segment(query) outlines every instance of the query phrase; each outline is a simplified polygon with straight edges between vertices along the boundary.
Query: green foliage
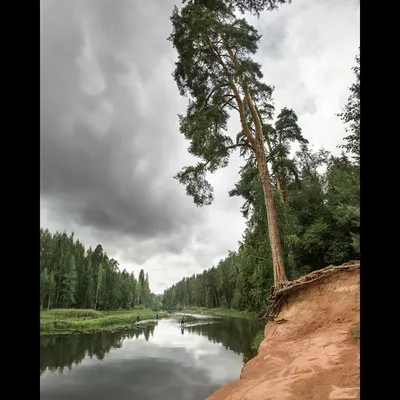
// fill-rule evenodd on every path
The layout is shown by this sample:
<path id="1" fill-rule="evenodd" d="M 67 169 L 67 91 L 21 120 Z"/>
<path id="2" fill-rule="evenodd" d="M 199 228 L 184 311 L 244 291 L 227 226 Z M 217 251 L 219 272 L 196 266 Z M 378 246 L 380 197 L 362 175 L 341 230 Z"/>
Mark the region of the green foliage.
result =
<path id="1" fill-rule="evenodd" d="M 244 217 L 247 218 L 249 214 L 250 208 L 254 203 L 254 196 L 255 198 L 254 189 L 254 184 L 256 179 L 259 179 L 259 173 L 257 167 L 252 163 L 248 162 L 241 170 L 240 175 L 241 177 L 238 183 L 235 184 L 235 188 L 229 192 L 229 196 L 239 196 L 244 198 L 245 202 L 241 209 Z"/>
<path id="2" fill-rule="evenodd" d="M 268 159 L 271 163 L 271 168 L 276 180 L 280 183 L 281 196 L 285 202 L 287 199 L 287 186 L 294 181 L 298 181 L 299 172 L 295 160 L 290 158 L 291 144 L 296 143 L 302 145 L 308 145 L 308 140 L 303 137 L 301 129 L 298 123 L 298 117 L 294 111 L 285 107 L 281 111 L 278 116 L 274 126 L 270 125 L 264 125 L 263 129 L 264 135 L 270 151 L 268 155 Z"/>
<path id="3" fill-rule="evenodd" d="M 132 328 L 136 320 L 137 310 L 104 311 L 71 309 L 54 309 L 47 311 L 42 311 L 40 317 L 40 334 L 47 334 L 91 333 L 103 331 L 112 331 Z M 147 309 L 139 312 L 141 321 L 154 320 L 155 316 L 155 312 Z M 165 318 L 168 314 L 164 312 L 159 312 L 159 318 Z"/>
<path id="4" fill-rule="evenodd" d="M 182 0 L 183 5 L 184 3 L 192 4 L 197 4 L 202 5 L 212 10 L 224 9 L 226 7 L 232 8 L 237 10 L 242 13 L 249 12 L 252 14 L 259 16 L 261 12 L 265 10 L 270 11 L 277 10 L 281 4 L 290 4 L 292 0 Z"/>
<path id="5" fill-rule="evenodd" d="M 73 308 L 80 309 L 113 310 L 121 308 L 129 310 L 140 304 L 149 307 L 155 305 L 159 308 L 159 298 L 150 291 L 148 274 L 141 270 L 139 276 L 139 283 L 133 273 L 129 274 L 125 269 L 120 273 L 117 261 L 108 257 L 100 244 L 93 251 L 90 247 L 87 251 L 79 240 L 75 240 L 72 233 L 69 237 L 65 232 L 52 234 L 46 229 L 40 228 L 40 301 L 41 309 L 66 309 Z"/>
<path id="6" fill-rule="evenodd" d="M 349 89 L 351 93 L 348 99 L 348 102 L 341 113 L 337 114 L 346 125 L 346 132 L 351 133 L 346 137 L 344 139 L 346 143 L 340 146 L 352 155 L 358 165 L 360 161 L 360 54 L 355 57 L 356 62 L 356 66 L 352 68 L 356 76 L 356 80 Z"/>
<path id="7" fill-rule="evenodd" d="M 49 319 L 50 318 L 55 319 L 78 318 L 98 318 L 102 315 L 101 312 L 91 309 L 53 309 L 46 312 L 41 312 L 41 318 Z"/>
<path id="8" fill-rule="evenodd" d="M 360 193 L 359 168 L 344 155 L 340 157 L 334 157 L 324 150 L 312 152 L 304 142 L 293 160 L 299 177 L 288 181 L 287 189 L 288 199 L 286 203 L 276 201 L 282 245 L 289 278 L 296 279 L 312 271 L 332 264 L 339 265 L 347 261 L 359 258 L 359 235 L 354 231 L 359 225 L 359 199 Z M 241 171 L 240 178 L 230 194 L 242 197 L 245 201 L 244 209 L 247 220 L 247 226 L 237 252 L 230 251 L 227 257 L 219 262 L 217 266 L 189 278 L 184 278 L 165 291 L 163 298 L 163 307 L 169 309 L 195 307 L 222 307 L 240 310 L 250 310 L 262 316 L 265 312 L 270 289 L 273 284 L 273 269 L 271 251 L 268 241 L 268 229 L 264 205 L 262 186 L 254 165 L 250 160 Z M 279 199 L 279 193 L 275 189 L 275 196 Z M 325 166 L 325 171 L 321 172 L 321 166 Z"/>

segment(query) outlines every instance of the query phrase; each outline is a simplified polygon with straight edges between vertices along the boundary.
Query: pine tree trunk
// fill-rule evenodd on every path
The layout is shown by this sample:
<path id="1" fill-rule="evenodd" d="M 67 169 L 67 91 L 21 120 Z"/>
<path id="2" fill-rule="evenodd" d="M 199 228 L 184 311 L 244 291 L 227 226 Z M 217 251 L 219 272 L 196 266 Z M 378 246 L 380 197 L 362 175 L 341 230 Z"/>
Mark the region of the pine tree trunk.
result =
<path id="1" fill-rule="evenodd" d="M 268 171 L 264 147 L 264 141 L 261 122 L 259 116 L 249 92 L 245 90 L 245 98 L 251 114 L 255 126 L 257 146 L 255 150 L 258 166 L 262 184 L 267 215 L 268 228 L 274 272 L 274 286 L 277 287 L 288 280 L 286 276 L 280 239 L 280 235 L 278 227 L 278 223 L 272 187 Z"/>
<path id="2" fill-rule="evenodd" d="M 51 290 L 49 290 L 48 301 L 47 310 L 51 309 L 50 308 L 51 298 Z"/>
<path id="3" fill-rule="evenodd" d="M 273 193 L 267 168 L 264 146 L 264 141 L 261 122 L 257 111 L 240 67 L 231 48 L 225 44 L 226 48 L 238 74 L 241 87 L 244 92 L 244 97 L 248 107 L 255 126 L 256 135 L 255 139 L 250 133 L 246 122 L 244 106 L 241 97 L 234 81 L 230 75 L 220 54 L 214 50 L 207 39 L 211 51 L 214 52 L 223 68 L 237 102 L 242 128 L 249 142 L 253 147 L 256 153 L 257 161 L 261 177 L 267 214 L 268 225 L 274 272 L 274 285 L 279 286 L 287 280 L 285 272 L 279 232 L 278 228 L 277 215 L 274 202 Z M 220 33 L 221 38 L 224 40 L 224 35 Z"/>
<path id="4" fill-rule="evenodd" d="M 94 310 L 96 310 L 98 300 L 98 296 L 102 278 L 102 271 L 101 264 L 100 264 L 98 272 L 97 283 L 95 299 L 95 303 Z"/>
<path id="5" fill-rule="evenodd" d="M 214 289 L 214 297 L 216 306 L 218 309 L 219 306 L 217 294 Z"/>
<path id="6" fill-rule="evenodd" d="M 255 139 L 250 133 L 246 120 L 244 106 L 238 90 L 232 78 L 226 70 L 224 62 L 219 54 L 216 54 L 219 59 L 220 63 L 225 69 L 225 73 L 237 102 L 240 116 L 241 125 L 246 136 L 255 151 L 259 170 L 262 182 L 264 197 L 266 206 L 268 226 L 274 273 L 274 286 L 279 287 L 282 283 L 287 281 L 285 271 L 278 227 L 277 215 L 274 201 L 272 188 L 267 168 L 264 146 L 264 140 L 261 121 L 246 84 L 242 73 L 239 74 L 239 79 L 245 96 L 244 96 L 255 126 L 256 135 Z M 239 73 L 240 68 L 231 49 L 227 45 L 227 49 L 233 63 Z"/>
<path id="7" fill-rule="evenodd" d="M 285 198 L 281 184 L 278 176 L 276 170 L 275 172 L 276 178 L 277 188 L 281 196 L 282 201 L 285 202 Z"/>
<path id="8" fill-rule="evenodd" d="M 274 269 L 274 285 L 278 287 L 282 283 L 287 281 L 284 265 L 283 257 L 278 226 L 277 214 L 273 196 L 272 186 L 271 185 L 264 152 L 259 150 L 257 156 L 257 162 L 261 178 L 267 215 L 269 237 L 272 253 L 272 258 Z"/>
<path id="9" fill-rule="evenodd" d="M 283 203 L 284 202 L 286 201 L 286 197 L 283 191 L 283 190 L 279 177 L 278 173 L 276 169 L 274 169 L 274 162 L 271 158 L 271 162 L 273 170 L 273 171 L 275 174 L 276 182 L 278 191 L 280 192 Z M 266 141 L 269 153 L 272 154 L 272 147 L 267 134 L 266 136 Z"/>
<path id="10" fill-rule="evenodd" d="M 286 181 L 283 181 L 282 184 L 281 191 L 283 203 L 286 203 L 287 201 L 287 190 Z"/>
<path id="11" fill-rule="evenodd" d="M 95 300 L 94 310 L 96 310 L 97 304 L 98 291 L 96 291 L 96 295 Z"/>

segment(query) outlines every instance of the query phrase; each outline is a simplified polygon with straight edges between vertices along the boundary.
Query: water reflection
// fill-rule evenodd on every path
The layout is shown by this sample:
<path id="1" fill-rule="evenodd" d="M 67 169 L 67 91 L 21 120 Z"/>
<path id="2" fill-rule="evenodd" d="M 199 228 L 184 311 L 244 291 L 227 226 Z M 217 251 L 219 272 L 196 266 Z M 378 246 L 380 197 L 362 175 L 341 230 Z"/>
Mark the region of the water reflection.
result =
<path id="1" fill-rule="evenodd" d="M 41 337 L 40 348 L 40 376 L 47 369 L 50 371 L 59 371 L 61 374 L 65 368 L 71 369 L 73 365 L 79 365 L 87 355 L 91 360 L 94 357 L 99 360 L 103 360 L 105 355 L 109 353 L 111 349 L 117 349 L 122 348 L 124 339 L 137 339 L 142 335 L 147 342 L 153 334 L 156 324 L 147 324 L 145 325 L 136 325 L 135 330 L 129 331 L 111 333 L 107 332 L 87 335 L 64 335 L 60 336 L 46 335 Z"/>
<path id="2" fill-rule="evenodd" d="M 181 325 L 181 317 L 176 315 L 175 319 L 157 321 L 144 325 L 138 324 L 132 332 L 104 333 L 90 335 L 42 336 L 40 345 L 41 399 L 94 399 L 98 400 L 116 398 L 120 400 L 129 399 L 148 399 L 157 400 L 188 399 L 199 400 L 207 397 L 220 386 L 239 377 L 243 361 L 253 356 L 251 349 L 251 343 L 259 328 L 257 321 L 230 319 L 197 319 L 185 316 L 185 325 Z"/>
<path id="3" fill-rule="evenodd" d="M 249 320 L 234 318 L 221 318 L 210 324 L 200 324 L 187 327 L 188 332 L 194 332 L 200 335 L 205 336 L 212 342 L 222 344 L 225 348 L 243 356 L 243 362 L 246 362 L 255 356 L 257 352 L 252 349 L 252 340 L 263 327 L 264 326 L 255 320 Z"/>

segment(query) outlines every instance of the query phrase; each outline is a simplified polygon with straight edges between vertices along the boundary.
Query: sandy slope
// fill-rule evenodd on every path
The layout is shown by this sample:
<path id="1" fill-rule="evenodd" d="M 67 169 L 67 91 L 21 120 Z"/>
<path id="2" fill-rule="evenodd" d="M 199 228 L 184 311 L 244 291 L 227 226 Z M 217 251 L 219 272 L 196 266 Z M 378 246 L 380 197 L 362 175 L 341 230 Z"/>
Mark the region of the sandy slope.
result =
<path id="1" fill-rule="evenodd" d="M 207 400 L 302 400 L 359 399 L 359 343 L 351 336 L 350 331 L 359 321 L 359 270 L 340 272 L 313 283 L 291 297 L 288 303 L 282 309 L 277 318 L 288 320 L 280 325 L 270 321 L 265 328 L 264 339 L 260 346 L 258 355 L 244 366 L 239 380 L 223 387 L 210 396 Z"/>

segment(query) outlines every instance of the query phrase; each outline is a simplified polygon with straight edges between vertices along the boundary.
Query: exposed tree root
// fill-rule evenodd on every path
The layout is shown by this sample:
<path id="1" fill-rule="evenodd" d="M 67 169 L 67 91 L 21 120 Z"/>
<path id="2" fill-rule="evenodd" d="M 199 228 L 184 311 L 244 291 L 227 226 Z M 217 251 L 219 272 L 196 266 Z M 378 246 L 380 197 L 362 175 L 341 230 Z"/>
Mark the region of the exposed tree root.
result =
<path id="1" fill-rule="evenodd" d="M 304 286 L 333 274 L 342 271 L 346 271 L 355 270 L 360 268 L 360 260 L 354 260 L 346 263 L 340 266 L 329 266 L 323 269 L 314 271 L 296 280 L 288 282 L 285 282 L 277 288 L 274 286 L 271 287 L 270 297 L 268 299 L 269 303 L 266 314 L 262 317 L 272 319 L 275 323 L 282 323 L 287 321 L 281 319 L 279 320 L 274 319 L 279 313 L 283 304 L 287 300 L 289 295 L 295 291 L 303 289 Z"/>

